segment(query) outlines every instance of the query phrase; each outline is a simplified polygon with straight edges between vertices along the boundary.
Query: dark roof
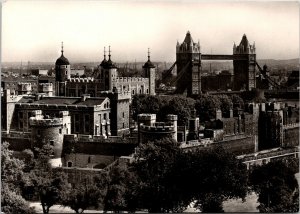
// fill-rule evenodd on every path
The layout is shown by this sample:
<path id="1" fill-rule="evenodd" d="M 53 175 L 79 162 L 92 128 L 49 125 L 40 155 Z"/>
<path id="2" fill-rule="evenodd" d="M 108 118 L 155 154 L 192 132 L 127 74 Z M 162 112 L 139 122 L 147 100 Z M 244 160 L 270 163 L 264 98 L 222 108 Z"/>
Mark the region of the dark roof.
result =
<path id="1" fill-rule="evenodd" d="M 101 105 L 106 98 L 104 97 L 99 97 L 95 98 L 95 97 L 90 98 L 86 98 L 85 102 L 81 100 L 81 97 L 74 98 L 66 97 L 41 97 L 40 100 L 35 100 L 35 97 L 33 96 L 24 96 L 17 102 L 19 103 L 23 103 L 42 104 L 54 104 L 73 105 L 85 105 L 91 107 L 97 105 Z"/>
<path id="2" fill-rule="evenodd" d="M 106 65 L 107 61 L 105 58 L 104 58 L 102 62 L 101 61 L 100 66 L 104 67 Z"/>
<path id="3" fill-rule="evenodd" d="M 155 68 L 154 64 L 150 61 L 150 59 L 148 59 L 148 61 L 144 64 L 143 68 Z"/>
<path id="4" fill-rule="evenodd" d="M 109 56 L 109 60 L 105 63 L 103 67 L 108 69 L 113 68 L 117 68 L 115 64 L 115 62 L 114 64 L 110 58 Z"/>
<path id="5" fill-rule="evenodd" d="M 70 65 L 70 64 L 67 58 L 64 57 L 63 52 L 61 56 L 59 56 L 61 57 L 57 59 L 55 64 L 58 65 Z"/>
<path id="6" fill-rule="evenodd" d="M 244 47 L 248 47 L 249 44 L 246 34 L 244 34 L 240 43 L 240 47 L 242 44 Z"/>
<path id="7" fill-rule="evenodd" d="M 184 40 L 184 41 L 187 45 L 194 44 L 193 40 L 189 31 L 188 31 Z"/>

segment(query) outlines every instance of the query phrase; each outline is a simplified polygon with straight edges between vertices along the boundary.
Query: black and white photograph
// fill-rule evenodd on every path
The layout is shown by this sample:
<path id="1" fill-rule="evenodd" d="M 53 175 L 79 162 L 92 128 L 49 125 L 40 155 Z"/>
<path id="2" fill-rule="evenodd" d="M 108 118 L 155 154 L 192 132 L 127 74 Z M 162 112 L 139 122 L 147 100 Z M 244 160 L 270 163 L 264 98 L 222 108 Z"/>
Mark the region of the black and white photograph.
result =
<path id="1" fill-rule="evenodd" d="M 236 1 L 156 0 L 152 1 L 118 0 L 2 0 L 0 25 L 1 99 L 1 214 L 76 213 L 299 213 L 299 91 L 299 44 L 300 6 L 299 1 Z"/>

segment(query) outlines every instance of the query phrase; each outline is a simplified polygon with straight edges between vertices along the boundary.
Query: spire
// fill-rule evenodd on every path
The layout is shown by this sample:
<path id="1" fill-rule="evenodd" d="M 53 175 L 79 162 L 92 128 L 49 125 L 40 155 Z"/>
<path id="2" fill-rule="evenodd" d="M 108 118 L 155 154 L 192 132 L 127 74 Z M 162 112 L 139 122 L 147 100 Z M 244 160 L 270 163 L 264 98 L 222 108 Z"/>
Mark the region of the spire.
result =
<path id="1" fill-rule="evenodd" d="M 104 48 L 104 60 L 106 60 L 106 54 L 105 45 Z"/>
<path id="2" fill-rule="evenodd" d="M 148 61 L 150 61 L 150 48 L 148 48 Z"/>
<path id="3" fill-rule="evenodd" d="M 64 51 L 63 48 L 63 42 L 61 42 L 61 50 L 62 56 Z"/>
<path id="4" fill-rule="evenodd" d="M 108 57 L 109 55 L 109 61 L 111 57 L 111 52 L 110 47 L 109 45 L 109 52 Z"/>

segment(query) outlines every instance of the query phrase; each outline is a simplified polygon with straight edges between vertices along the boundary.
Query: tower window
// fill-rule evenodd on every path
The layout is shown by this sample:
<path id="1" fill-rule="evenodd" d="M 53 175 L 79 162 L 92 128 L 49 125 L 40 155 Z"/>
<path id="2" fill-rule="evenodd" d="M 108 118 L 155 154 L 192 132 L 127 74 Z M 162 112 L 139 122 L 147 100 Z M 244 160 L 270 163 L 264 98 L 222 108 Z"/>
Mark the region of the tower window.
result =
<path id="1" fill-rule="evenodd" d="M 49 141 L 51 146 L 54 146 L 54 140 L 51 140 Z"/>
<path id="2" fill-rule="evenodd" d="M 122 116 L 124 119 L 125 117 L 125 113 L 123 111 Z"/>
<path id="3" fill-rule="evenodd" d="M 62 134 L 62 129 L 59 129 L 59 134 Z"/>
<path id="4" fill-rule="evenodd" d="M 67 164 L 68 167 L 72 167 L 72 162 L 69 161 Z"/>

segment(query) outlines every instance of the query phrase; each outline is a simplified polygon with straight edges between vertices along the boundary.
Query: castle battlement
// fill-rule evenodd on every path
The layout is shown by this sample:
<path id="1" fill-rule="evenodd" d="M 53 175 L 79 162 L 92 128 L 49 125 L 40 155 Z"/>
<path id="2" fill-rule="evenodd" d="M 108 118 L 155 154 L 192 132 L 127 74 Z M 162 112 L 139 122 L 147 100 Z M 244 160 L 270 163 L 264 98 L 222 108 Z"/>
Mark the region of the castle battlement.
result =
<path id="1" fill-rule="evenodd" d="M 119 90 L 117 91 L 103 91 L 101 92 L 101 96 L 109 97 L 111 99 L 119 99 L 117 100 L 124 99 L 131 99 L 131 92 L 129 91 L 123 91 Z"/>
<path id="2" fill-rule="evenodd" d="M 167 123 L 162 122 L 158 123 L 157 122 L 155 123 L 150 126 L 142 124 L 140 126 L 140 131 L 145 132 L 174 132 L 176 131 L 175 126 L 171 125 Z"/>
<path id="3" fill-rule="evenodd" d="M 146 121 L 150 120 L 148 121 L 155 120 L 156 120 L 156 114 L 139 114 L 138 116 L 138 120 L 143 121 L 145 121 L 148 120 Z"/>
<path id="4" fill-rule="evenodd" d="M 143 83 L 149 79 L 150 78 L 136 77 L 118 77 L 114 79 L 114 82 L 120 83 L 124 83 L 137 82 Z"/>
<path id="5" fill-rule="evenodd" d="M 51 126 L 62 126 L 63 124 L 63 118 L 51 118 L 47 119 L 43 118 L 37 118 L 31 117 L 29 120 L 30 126 L 48 127 Z"/>
<path id="6" fill-rule="evenodd" d="M 86 77 L 88 78 L 72 78 L 68 79 L 70 83 L 71 82 L 81 82 L 82 83 L 95 82 L 95 79 L 91 77 Z"/>

